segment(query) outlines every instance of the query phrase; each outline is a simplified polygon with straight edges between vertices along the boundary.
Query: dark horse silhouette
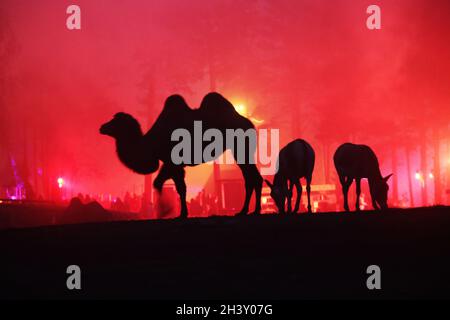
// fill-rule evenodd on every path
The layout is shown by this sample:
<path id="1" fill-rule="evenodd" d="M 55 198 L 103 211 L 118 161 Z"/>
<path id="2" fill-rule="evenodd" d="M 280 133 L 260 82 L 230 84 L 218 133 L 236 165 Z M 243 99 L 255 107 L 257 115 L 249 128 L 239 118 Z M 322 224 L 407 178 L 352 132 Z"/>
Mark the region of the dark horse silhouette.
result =
<path id="1" fill-rule="evenodd" d="M 285 213 L 285 203 L 287 198 L 288 211 L 286 212 L 291 213 L 291 203 L 293 188 L 295 186 L 297 190 L 297 196 L 293 213 L 297 213 L 299 209 L 300 201 L 302 193 L 301 178 L 305 176 L 308 202 L 308 212 L 312 212 L 310 196 L 311 192 L 311 187 L 312 175 L 315 163 L 315 152 L 309 143 L 302 139 L 296 139 L 288 144 L 280 150 L 277 164 L 278 170 L 274 177 L 273 184 L 269 180 L 265 180 L 271 190 L 271 195 L 280 213 Z"/>
<path id="2" fill-rule="evenodd" d="M 356 210 L 360 211 L 359 200 L 361 192 L 361 179 L 366 178 L 368 179 L 373 206 L 375 210 L 388 208 L 387 201 L 389 187 L 387 183 L 392 174 L 384 177 L 381 174 L 377 157 L 371 148 L 365 145 L 357 145 L 349 143 L 345 143 L 338 147 L 334 155 L 334 161 L 335 165 L 343 191 L 344 199 L 344 209 L 349 212 L 348 197 L 348 191 L 354 179 L 356 183 Z"/>
<path id="3" fill-rule="evenodd" d="M 203 130 L 218 129 L 225 138 L 227 129 L 241 129 L 245 131 L 254 127 L 251 121 L 237 113 L 232 104 L 220 94 L 214 92 L 206 95 L 203 99 L 198 109 L 191 109 L 180 95 L 173 95 L 167 98 L 163 109 L 152 127 L 147 133 L 143 134 L 139 122 L 127 113 L 117 113 L 112 120 L 101 126 L 100 133 L 115 138 L 117 153 L 122 163 L 135 172 L 141 174 L 149 174 L 158 170 L 160 161 L 164 162 L 154 182 L 155 189 L 161 192 L 164 182 L 171 178 L 174 182 L 178 193 L 180 197 L 181 209 L 180 217 L 187 217 L 188 213 L 186 202 L 185 165 L 194 166 L 198 164 L 193 161 L 187 164 L 174 164 L 171 157 L 172 149 L 178 142 L 172 141 L 171 137 L 174 130 L 179 129 L 186 129 L 194 138 L 194 121 L 201 121 Z M 258 171 L 254 161 L 249 161 L 254 154 L 254 146 L 246 140 L 245 146 L 246 162 L 238 164 L 245 180 L 245 201 L 242 209 L 238 214 L 248 214 L 250 199 L 254 190 L 256 198 L 254 214 L 260 213 L 260 204 L 262 184 L 262 178 Z M 229 146 L 225 144 L 213 158 L 217 159 Z M 202 140 L 194 143 L 201 143 L 203 151 L 205 144 Z M 235 147 L 233 151 L 235 159 L 237 151 Z M 200 163 L 204 162 L 202 158 Z"/>

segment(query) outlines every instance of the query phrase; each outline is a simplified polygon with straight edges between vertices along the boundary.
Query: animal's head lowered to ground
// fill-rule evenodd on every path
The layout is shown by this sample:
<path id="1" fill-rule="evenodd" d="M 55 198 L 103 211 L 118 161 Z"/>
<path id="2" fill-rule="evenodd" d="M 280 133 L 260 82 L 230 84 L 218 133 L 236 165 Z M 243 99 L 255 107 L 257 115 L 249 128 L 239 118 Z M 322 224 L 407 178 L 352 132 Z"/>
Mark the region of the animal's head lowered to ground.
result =
<path id="1" fill-rule="evenodd" d="M 270 188 L 271 190 L 270 195 L 274 201 L 276 206 L 277 206 L 278 212 L 283 213 L 285 212 L 285 207 L 286 195 L 285 191 L 281 185 L 275 185 L 266 179 L 264 180 L 266 183 Z"/>
<path id="2" fill-rule="evenodd" d="M 388 208 L 387 204 L 387 200 L 388 196 L 389 186 L 387 182 L 389 179 L 393 174 L 389 174 L 391 175 L 386 176 L 376 183 L 373 184 L 373 196 L 376 202 L 379 204 L 380 208 L 384 210 Z"/>
<path id="3" fill-rule="evenodd" d="M 130 115 L 126 113 L 120 112 L 115 115 L 112 120 L 102 125 L 100 129 L 101 134 L 110 136 L 116 139 L 120 139 L 133 138 L 137 136 L 141 136 L 142 134 L 141 128 L 138 122 L 135 118 Z"/>

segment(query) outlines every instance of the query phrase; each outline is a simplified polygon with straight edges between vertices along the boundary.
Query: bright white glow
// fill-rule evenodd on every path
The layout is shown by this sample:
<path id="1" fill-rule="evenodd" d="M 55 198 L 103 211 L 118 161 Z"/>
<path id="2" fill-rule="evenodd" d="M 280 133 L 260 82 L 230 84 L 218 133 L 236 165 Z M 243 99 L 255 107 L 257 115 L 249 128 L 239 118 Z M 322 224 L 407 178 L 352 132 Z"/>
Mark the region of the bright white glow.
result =
<path id="1" fill-rule="evenodd" d="M 245 117 L 247 116 L 247 107 L 243 104 L 236 104 L 235 106 L 235 110 L 241 115 Z"/>
<path id="2" fill-rule="evenodd" d="M 433 173 L 429 173 L 429 178 L 431 179 L 435 178 L 434 177 Z"/>
<path id="3" fill-rule="evenodd" d="M 415 174 L 415 178 L 418 180 L 421 180 L 422 178 L 422 176 L 420 172 L 416 172 Z"/>
<path id="4" fill-rule="evenodd" d="M 64 184 L 64 179 L 61 177 L 60 176 L 57 180 L 58 186 L 60 188 L 62 188 Z"/>
<path id="5" fill-rule="evenodd" d="M 248 118 L 254 123 L 257 125 L 262 125 L 260 124 L 264 123 L 264 120 L 259 119 L 252 117 L 249 113 L 248 109 L 246 105 L 241 103 L 239 103 L 234 105 L 235 110 L 241 115 Z"/>

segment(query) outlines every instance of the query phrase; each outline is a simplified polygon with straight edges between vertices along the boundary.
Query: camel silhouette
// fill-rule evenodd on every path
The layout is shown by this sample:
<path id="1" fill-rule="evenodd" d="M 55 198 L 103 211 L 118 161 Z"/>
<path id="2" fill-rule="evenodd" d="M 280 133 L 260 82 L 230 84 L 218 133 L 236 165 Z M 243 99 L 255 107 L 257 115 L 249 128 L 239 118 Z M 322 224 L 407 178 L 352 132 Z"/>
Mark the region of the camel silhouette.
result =
<path id="1" fill-rule="evenodd" d="M 149 174 L 158 170 L 160 160 L 163 164 L 154 182 L 154 188 L 161 193 L 164 182 L 170 179 L 174 181 L 176 189 L 180 197 L 181 207 L 180 217 L 184 218 L 188 216 L 186 201 L 185 166 L 194 166 L 204 162 L 202 158 L 200 163 L 191 160 L 189 164 L 174 164 L 171 155 L 173 148 L 178 142 L 172 140 L 172 133 L 177 129 L 185 129 L 194 137 L 194 122 L 201 121 L 204 130 L 217 129 L 225 136 L 227 129 L 242 130 L 254 129 L 252 122 L 238 113 L 230 102 L 218 93 L 212 92 L 204 97 L 198 109 L 191 109 L 181 95 L 173 95 L 167 98 L 162 111 L 149 131 L 144 135 L 137 120 L 130 115 L 122 112 L 116 114 L 112 120 L 102 125 L 100 129 L 101 134 L 113 137 L 116 142 L 116 148 L 119 159 L 128 168 L 139 174 Z M 256 198 L 254 214 L 260 214 L 261 191 L 263 180 L 252 158 L 255 152 L 255 146 L 245 140 L 246 163 L 237 163 L 242 172 L 245 182 L 245 199 L 243 208 L 237 215 L 244 215 L 248 213 L 251 196 L 254 190 Z M 201 141 L 191 142 L 192 150 L 191 154 L 194 158 L 194 143 L 200 143 L 202 150 L 209 142 Z M 215 160 L 226 150 L 231 148 L 226 145 L 222 145 L 221 151 L 214 155 Z M 236 147 L 233 151 L 236 160 Z"/>

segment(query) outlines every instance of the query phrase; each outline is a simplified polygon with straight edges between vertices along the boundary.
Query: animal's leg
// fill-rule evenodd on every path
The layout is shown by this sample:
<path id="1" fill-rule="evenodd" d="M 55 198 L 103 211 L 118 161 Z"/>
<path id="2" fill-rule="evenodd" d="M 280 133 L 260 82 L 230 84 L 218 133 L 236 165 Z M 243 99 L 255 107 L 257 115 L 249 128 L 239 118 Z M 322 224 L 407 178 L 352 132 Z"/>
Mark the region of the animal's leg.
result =
<path id="1" fill-rule="evenodd" d="M 289 187 L 287 195 L 287 213 L 291 213 L 292 211 L 292 200 L 293 190 L 294 184 L 292 180 L 289 180 Z"/>
<path id="2" fill-rule="evenodd" d="M 248 213 L 251 196 L 255 189 L 255 209 L 254 213 L 259 215 L 261 207 L 261 198 L 262 182 L 263 180 L 254 164 L 238 164 L 241 170 L 245 181 L 245 199 L 244 204 L 242 210 L 237 215 L 244 215 Z"/>
<path id="3" fill-rule="evenodd" d="M 370 194 L 371 192 L 372 205 L 375 210 L 380 210 L 380 208 L 376 202 L 375 199 L 374 195 L 371 189 Z"/>
<path id="4" fill-rule="evenodd" d="M 341 184 L 342 188 L 343 195 L 344 199 L 344 210 L 345 208 L 345 200 L 346 202 L 345 187 L 346 180 L 345 176 L 339 175 L 339 180 Z"/>
<path id="5" fill-rule="evenodd" d="M 177 166 L 172 168 L 172 178 L 175 184 L 177 192 L 178 192 L 180 199 L 180 218 L 187 218 L 188 216 L 188 211 L 186 201 L 186 189 L 185 176 L 185 172 L 184 168 L 180 166 Z"/>
<path id="6" fill-rule="evenodd" d="M 257 165 L 251 164 L 251 170 L 254 183 L 255 199 L 255 209 L 253 213 L 256 214 L 260 214 L 261 212 L 261 197 L 262 191 L 263 179 L 258 170 L 256 166 Z"/>
<path id="7" fill-rule="evenodd" d="M 360 204 L 361 186 L 361 178 L 355 178 L 356 188 L 356 211 L 360 211 Z"/>
<path id="8" fill-rule="evenodd" d="M 253 186 L 251 181 L 251 177 L 248 166 L 244 165 L 239 165 L 243 175 L 245 184 L 245 197 L 244 204 L 241 210 L 237 215 L 246 215 L 248 212 L 249 208 L 249 204 L 253 189 Z"/>
<path id="9" fill-rule="evenodd" d="M 171 174 L 169 166 L 165 164 L 163 164 L 163 165 L 158 173 L 158 174 L 153 183 L 154 188 L 159 192 L 157 193 L 161 193 L 163 185 L 164 185 L 165 181 L 166 181 L 171 178 Z"/>
<path id="10" fill-rule="evenodd" d="M 353 180 L 353 178 L 347 177 L 340 177 L 341 183 L 343 188 L 344 202 L 344 207 L 345 211 L 349 212 L 348 197 L 348 192 L 351 184 Z"/>
<path id="11" fill-rule="evenodd" d="M 308 212 L 311 213 L 312 213 L 311 200 L 310 198 L 311 194 L 311 183 L 312 179 L 313 178 L 309 177 L 307 179 L 307 186 L 306 186 L 308 202 Z"/>
<path id="12" fill-rule="evenodd" d="M 295 182 L 295 184 L 297 192 L 297 196 L 293 213 L 297 213 L 299 209 L 302 193 L 302 186 L 299 180 Z"/>

